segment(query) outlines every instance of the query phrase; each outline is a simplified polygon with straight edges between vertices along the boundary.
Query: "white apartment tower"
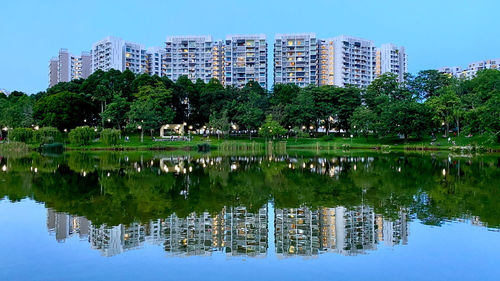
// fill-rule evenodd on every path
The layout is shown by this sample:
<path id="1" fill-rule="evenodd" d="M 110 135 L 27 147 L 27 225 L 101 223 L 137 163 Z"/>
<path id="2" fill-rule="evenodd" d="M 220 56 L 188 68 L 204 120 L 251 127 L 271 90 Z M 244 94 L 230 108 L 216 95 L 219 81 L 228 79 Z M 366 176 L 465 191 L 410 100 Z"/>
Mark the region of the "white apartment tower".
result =
<path id="1" fill-rule="evenodd" d="M 198 79 L 202 79 L 205 83 L 209 82 L 212 77 L 213 61 L 213 46 L 214 44 L 211 36 L 175 36 L 166 38 L 165 71 L 165 75 L 175 82 L 180 76 L 186 76 L 194 82 Z"/>
<path id="2" fill-rule="evenodd" d="M 437 71 L 448 75 L 451 77 L 457 77 L 457 78 L 461 77 L 464 72 L 461 67 L 457 66 L 454 66 L 450 67 L 442 67 L 437 69 Z"/>
<path id="3" fill-rule="evenodd" d="M 304 33 L 302 34 L 278 34 L 275 36 L 274 49 L 274 83 L 279 84 L 295 84 L 301 87 L 305 87 L 309 85 L 317 85 L 318 57 L 318 44 L 316 36 L 314 33 Z"/>
<path id="4" fill-rule="evenodd" d="M 91 57 L 90 53 L 86 52 L 82 52 L 80 56 L 77 56 L 69 53 L 67 49 L 60 49 L 58 57 L 52 58 L 49 63 L 49 87 L 53 86 L 60 82 L 68 82 L 75 79 L 86 78 L 91 74 Z"/>
<path id="5" fill-rule="evenodd" d="M 123 71 L 124 69 L 124 50 L 125 42 L 123 39 L 109 36 L 93 44 L 92 49 L 92 72 L 99 70 L 108 71 L 112 69 Z"/>
<path id="6" fill-rule="evenodd" d="M 227 86 L 234 86 L 240 88 L 244 86 L 251 81 L 255 81 L 259 83 L 262 88 L 267 88 L 267 45 L 266 36 L 261 34 L 262 35 L 235 35 L 227 36 L 223 47 L 224 55 L 223 53 L 224 62 L 222 72 L 224 73 L 223 80 L 223 84 Z M 214 60 L 214 75 L 218 71 L 215 67 L 216 61 Z M 214 52 L 214 58 L 216 57 Z"/>
<path id="7" fill-rule="evenodd" d="M 404 81 L 404 74 L 407 73 L 407 58 L 404 46 L 398 47 L 393 44 L 384 44 L 377 50 L 376 57 L 376 77 L 377 77 L 385 73 L 392 73 L 397 75 L 399 83 Z"/>
<path id="8" fill-rule="evenodd" d="M 166 53 L 165 49 L 160 47 L 152 47 L 147 49 L 146 54 L 146 70 L 145 72 L 151 75 L 164 76 L 165 55 Z"/>
<path id="9" fill-rule="evenodd" d="M 484 70 L 487 69 L 495 69 L 500 70 L 500 58 L 496 59 L 494 59 L 481 61 L 473 62 L 469 64 L 467 69 L 465 72 L 465 78 L 467 79 L 471 79 L 475 77 L 478 71 Z"/>
<path id="10" fill-rule="evenodd" d="M 134 74 L 140 74 L 145 73 L 147 68 L 146 57 L 146 51 L 144 45 L 139 44 L 125 41 L 124 44 L 124 58 L 125 56 L 124 64 L 121 70 L 122 71 L 127 69 L 131 70 Z"/>
<path id="11" fill-rule="evenodd" d="M 328 46 L 333 45 L 333 51 L 332 55 L 333 59 L 333 63 L 328 63 L 333 65 L 333 77 L 334 85 L 342 87 L 349 85 L 352 85 L 363 88 L 368 86 L 376 77 L 375 71 L 376 67 L 376 50 L 373 41 L 350 36 L 343 35 L 330 39 L 324 41 Z M 328 73 L 329 77 L 332 73 Z"/>
<path id="12" fill-rule="evenodd" d="M 477 74 L 477 72 L 482 70 L 489 69 L 495 69 L 500 70 L 500 58 L 496 58 L 498 59 L 493 59 L 473 62 L 468 64 L 467 70 L 457 66 L 453 67 L 442 67 L 437 69 L 439 72 L 447 74 L 456 78 L 465 79 L 470 79 L 474 78 Z"/>

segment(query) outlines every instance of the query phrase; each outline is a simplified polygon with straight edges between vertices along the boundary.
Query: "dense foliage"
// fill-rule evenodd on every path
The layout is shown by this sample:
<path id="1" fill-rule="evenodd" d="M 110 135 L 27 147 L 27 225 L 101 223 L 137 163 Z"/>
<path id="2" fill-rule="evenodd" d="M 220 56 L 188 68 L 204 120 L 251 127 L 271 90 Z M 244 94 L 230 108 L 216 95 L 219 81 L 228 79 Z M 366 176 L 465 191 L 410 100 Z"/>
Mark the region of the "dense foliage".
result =
<path id="1" fill-rule="evenodd" d="M 168 160 L 161 155 L 152 158 L 140 153 L 94 153 L 73 152 L 59 157 L 45 157 L 37 155 L 13 159 L 0 159 L 0 166 L 6 165 L 7 172 L 0 172 L 0 196 L 15 201 L 28 197 L 38 201 L 58 211 L 86 217 L 96 224 L 105 223 L 111 225 L 164 218 L 175 212 L 179 216 L 206 211 L 217 213 L 226 206 L 246 206 L 252 213 L 272 199 L 276 208 L 295 208 L 306 206 L 311 208 L 344 206 L 350 208 L 363 204 L 374 208 L 376 213 L 389 217 L 395 216 L 403 208 L 426 224 L 439 225 L 453 219 L 476 217 L 483 223 L 491 227 L 500 227 L 500 199 L 498 195 L 500 171 L 497 156 L 482 156 L 475 158 L 434 157 L 408 154 L 377 154 L 365 152 L 332 155 L 322 158 L 299 155 L 271 158 L 267 156 L 237 157 L 216 157 L 204 156 L 206 161 L 202 163 L 196 158 L 179 162 L 176 156 Z M 183 165 L 187 172 L 175 173 L 174 165 Z M 160 165 L 166 165 L 171 168 L 168 173 Z"/>
<path id="2" fill-rule="evenodd" d="M 106 145 L 110 146 L 114 145 L 118 145 L 120 137 L 120 131 L 115 129 L 105 129 L 101 131 L 100 136 L 102 142 Z"/>
<path id="3" fill-rule="evenodd" d="M 215 79 L 207 83 L 199 80 L 194 83 L 186 77 L 181 77 L 175 83 L 166 77 L 150 76 L 146 74 L 136 75 L 129 71 L 122 72 L 111 70 L 107 72 L 96 71 L 89 78 L 59 83 L 46 91 L 30 96 L 14 91 L 10 96 L 0 95 L 0 124 L 2 128 L 27 127 L 34 125 L 51 126 L 63 130 L 85 125 L 93 127 L 141 130 L 153 134 L 158 133 L 159 127 L 166 123 L 186 123 L 195 130 L 205 126 L 219 133 L 225 134 L 236 128 L 241 131 L 256 134 L 269 114 L 284 129 L 304 133 L 335 132 L 386 137 L 419 138 L 430 135 L 469 134 L 488 134 L 493 142 L 500 139 L 500 70 L 482 70 L 472 80 L 457 80 L 434 70 L 421 71 L 416 76 L 408 75 L 401 84 L 393 74 L 383 74 L 364 90 L 355 87 L 315 86 L 300 88 L 294 85 L 275 85 L 271 92 L 262 88 L 256 83 L 249 82 L 244 88 L 225 87 Z"/>
<path id="4" fill-rule="evenodd" d="M 81 146 L 90 144 L 95 138 L 95 133 L 94 129 L 93 129 L 88 126 L 81 126 L 83 127 L 78 127 L 70 131 L 68 135 L 69 139 L 70 142 L 75 145 Z"/>

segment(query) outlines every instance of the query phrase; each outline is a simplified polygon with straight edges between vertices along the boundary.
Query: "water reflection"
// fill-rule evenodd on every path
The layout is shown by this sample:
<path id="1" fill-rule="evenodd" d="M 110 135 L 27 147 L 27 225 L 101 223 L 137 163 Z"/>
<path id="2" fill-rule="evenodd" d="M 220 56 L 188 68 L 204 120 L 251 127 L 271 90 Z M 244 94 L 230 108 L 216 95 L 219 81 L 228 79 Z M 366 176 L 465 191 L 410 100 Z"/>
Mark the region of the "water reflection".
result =
<path id="1" fill-rule="evenodd" d="M 67 153 L 58 157 L 47 157 L 36 154 L 21 158 L 0 158 L 0 182 L 0 198 L 6 197 L 13 202 L 27 197 L 46 204 L 47 210 L 47 228 L 57 241 L 62 242 L 71 237 L 87 240 L 92 248 L 100 251 L 103 256 L 113 256 L 148 244 L 159 245 L 170 256 L 203 256 L 219 252 L 231 257 L 264 257 L 270 253 L 282 258 L 297 256 L 313 257 L 326 253 L 346 255 L 366 254 L 383 245 L 390 247 L 407 244 L 409 239 L 409 221 L 417 219 L 423 223 L 438 226 L 450 221 L 469 221 L 474 225 L 494 228 L 500 225 L 500 200 L 498 194 L 500 173 L 498 157 L 493 155 L 473 158 L 451 156 L 359 153 L 321 156 L 314 155 L 234 156 L 200 155 L 173 155 L 138 153 L 79 153 Z"/>

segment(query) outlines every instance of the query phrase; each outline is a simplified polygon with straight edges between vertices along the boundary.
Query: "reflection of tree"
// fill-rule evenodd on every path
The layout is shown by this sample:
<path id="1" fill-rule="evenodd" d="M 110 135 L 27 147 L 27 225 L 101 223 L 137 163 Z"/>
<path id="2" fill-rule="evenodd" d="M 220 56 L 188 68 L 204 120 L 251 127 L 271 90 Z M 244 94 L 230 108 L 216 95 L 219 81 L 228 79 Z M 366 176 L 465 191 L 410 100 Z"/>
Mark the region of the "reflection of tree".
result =
<path id="1" fill-rule="evenodd" d="M 0 197 L 8 196 L 9 200 L 19 200 L 25 197 L 31 197 L 59 211 L 88 218 L 95 224 L 116 225 L 167 217 L 175 212 L 180 218 L 195 212 L 200 213 L 206 211 L 212 214 L 218 213 L 225 206 L 245 206 L 251 212 L 255 212 L 270 200 L 274 200 L 276 208 L 296 208 L 300 206 L 315 208 L 326 206 L 357 206 L 363 204 L 372 207 L 376 213 L 388 218 L 397 219 L 401 208 L 407 209 L 409 214 L 414 214 L 425 223 L 438 225 L 447 220 L 475 216 L 491 227 L 500 225 L 500 203 L 498 195 L 500 174 L 497 160 L 493 157 L 479 157 L 473 160 L 460 159 L 454 160 L 427 156 L 407 155 L 385 155 L 364 153 L 355 157 L 281 157 L 277 158 L 259 157 L 222 157 L 210 159 L 181 159 L 183 170 L 173 171 L 173 161 L 169 173 L 160 169 L 158 160 L 136 154 L 101 153 L 97 154 L 73 153 L 56 158 L 38 156 L 1 161 L 8 167 L 8 172 L 0 172 Z"/>

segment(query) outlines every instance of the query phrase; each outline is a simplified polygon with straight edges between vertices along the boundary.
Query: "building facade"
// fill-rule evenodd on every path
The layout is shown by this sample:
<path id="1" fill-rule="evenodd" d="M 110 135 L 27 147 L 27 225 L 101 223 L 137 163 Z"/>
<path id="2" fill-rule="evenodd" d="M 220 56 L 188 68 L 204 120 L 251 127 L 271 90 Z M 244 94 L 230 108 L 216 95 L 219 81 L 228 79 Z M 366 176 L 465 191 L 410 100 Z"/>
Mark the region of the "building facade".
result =
<path id="1" fill-rule="evenodd" d="M 51 59 L 49 63 L 49 87 L 53 86 L 60 82 L 68 82 L 75 79 L 86 78 L 91 74 L 91 56 L 89 52 L 82 52 L 80 56 L 73 55 L 66 49 L 60 49 L 58 56 Z"/>
<path id="2" fill-rule="evenodd" d="M 404 75 L 408 72 L 407 67 L 407 59 L 406 52 L 404 47 L 399 47 L 393 44 L 383 44 L 376 52 L 376 77 L 386 73 L 391 73 L 395 74 L 398 78 L 399 83 L 404 81 Z"/>
<path id="3" fill-rule="evenodd" d="M 213 49 L 214 43 L 211 36 L 174 36 L 166 38 L 165 59 L 165 76 L 176 82 L 181 76 L 187 76 L 191 81 L 196 82 L 197 79 L 200 79 L 207 83 L 213 78 Z"/>
<path id="4" fill-rule="evenodd" d="M 376 64 L 376 50 L 373 41 L 355 37 L 342 35 L 334 38 L 325 40 L 326 43 L 333 46 L 333 85 L 343 87 L 350 85 L 365 88 L 376 78 L 375 72 Z"/>
<path id="5" fill-rule="evenodd" d="M 123 71 L 127 69 L 131 70 L 133 73 L 138 74 L 146 73 L 147 66 L 146 63 L 146 51 L 144 45 L 131 42 L 115 37 L 109 36 L 93 44 L 92 49 L 92 73 L 98 70 L 108 71 L 112 69 Z"/>
<path id="6" fill-rule="evenodd" d="M 274 49 L 274 84 L 295 84 L 301 87 L 305 87 L 309 85 L 317 85 L 318 58 L 318 44 L 316 36 L 314 33 L 305 33 L 301 34 L 278 34 L 275 36 Z"/>
<path id="7" fill-rule="evenodd" d="M 164 76 L 165 72 L 165 55 L 166 53 L 164 48 L 158 47 L 151 47 L 147 49 L 146 54 L 146 66 L 145 73 L 147 73 L 151 75 L 156 75 L 161 77 Z"/>
<path id="8" fill-rule="evenodd" d="M 120 38 L 109 36 L 97 42 L 92 45 L 92 73 L 98 70 L 108 71 L 112 69 L 123 71 L 124 69 L 124 51 L 125 41 Z"/>
<path id="9" fill-rule="evenodd" d="M 222 81 L 224 85 L 229 86 L 242 87 L 251 81 L 256 81 L 262 88 L 267 88 L 267 46 L 266 35 L 232 35 L 227 36 L 223 46 L 223 66 L 222 70 L 223 76 Z M 214 76 L 216 79 L 219 69 L 216 68 L 218 58 L 214 52 Z M 216 42 L 214 46 L 219 46 Z"/>
<path id="10" fill-rule="evenodd" d="M 467 68 L 463 69 L 457 66 L 453 67 L 442 67 L 437 69 L 439 72 L 447 74 L 456 78 L 463 79 L 471 79 L 475 77 L 479 71 L 489 69 L 495 69 L 500 70 L 500 58 L 492 59 L 480 61 L 469 63 Z"/>

